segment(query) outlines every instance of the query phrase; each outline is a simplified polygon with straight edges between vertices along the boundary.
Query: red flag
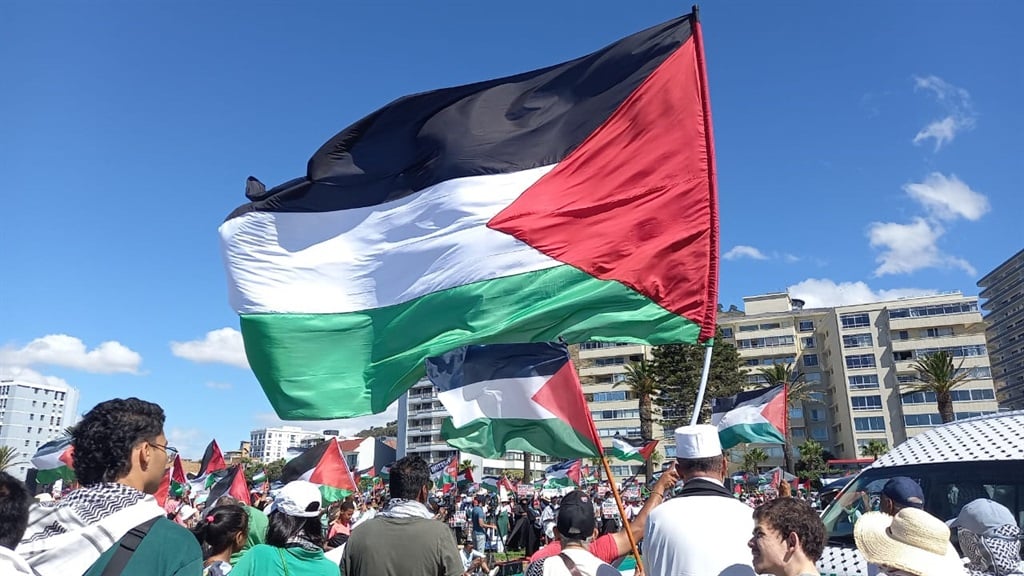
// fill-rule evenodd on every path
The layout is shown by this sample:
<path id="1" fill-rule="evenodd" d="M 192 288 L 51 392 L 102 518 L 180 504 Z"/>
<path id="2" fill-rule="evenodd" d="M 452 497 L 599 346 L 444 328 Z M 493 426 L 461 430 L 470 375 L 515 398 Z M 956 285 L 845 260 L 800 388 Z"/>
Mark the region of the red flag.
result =
<path id="1" fill-rule="evenodd" d="M 157 491 L 154 496 L 162 509 L 164 507 L 169 495 L 170 482 L 171 476 L 171 470 L 169 469 L 164 474 Z"/>
<path id="2" fill-rule="evenodd" d="M 206 449 L 199 471 L 195 477 L 201 477 L 213 472 L 227 469 L 227 466 L 216 440 L 212 440 Z"/>

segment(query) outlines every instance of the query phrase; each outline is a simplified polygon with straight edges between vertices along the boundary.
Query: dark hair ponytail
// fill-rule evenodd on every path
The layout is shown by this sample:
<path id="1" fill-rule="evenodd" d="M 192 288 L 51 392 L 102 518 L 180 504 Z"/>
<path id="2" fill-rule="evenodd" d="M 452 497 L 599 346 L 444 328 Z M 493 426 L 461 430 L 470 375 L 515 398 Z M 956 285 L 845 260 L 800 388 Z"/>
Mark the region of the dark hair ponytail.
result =
<path id="1" fill-rule="evenodd" d="M 234 545 L 237 533 L 247 533 L 249 517 L 242 505 L 226 505 L 216 507 L 203 513 L 202 517 L 192 531 L 202 547 L 204 559 L 229 549 Z"/>

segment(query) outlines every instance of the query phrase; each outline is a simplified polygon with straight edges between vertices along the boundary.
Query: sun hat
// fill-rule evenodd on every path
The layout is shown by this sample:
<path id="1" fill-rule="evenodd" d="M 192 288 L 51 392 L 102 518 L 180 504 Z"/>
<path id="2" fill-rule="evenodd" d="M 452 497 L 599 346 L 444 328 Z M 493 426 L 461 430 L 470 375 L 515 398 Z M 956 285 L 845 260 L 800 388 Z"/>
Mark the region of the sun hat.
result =
<path id="1" fill-rule="evenodd" d="M 964 574 L 963 563 L 950 542 L 950 531 L 946 523 L 921 510 L 914 508 L 901 509 L 894 517 L 880 512 L 869 512 L 858 519 L 854 527 L 854 534 L 857 547 L 870 563 L 900 570 L 920 576 L 959 576 Z"/>
<path id="2" fill-rule="evenodd" d="M 309 518 L 320 516 L 321 510 L 321 494 L 317 485 L 303 480 L 295 480 L 284 486 L 276 496 L 269 510 L 270 514 L 277 511 L 289 516 Z"/>

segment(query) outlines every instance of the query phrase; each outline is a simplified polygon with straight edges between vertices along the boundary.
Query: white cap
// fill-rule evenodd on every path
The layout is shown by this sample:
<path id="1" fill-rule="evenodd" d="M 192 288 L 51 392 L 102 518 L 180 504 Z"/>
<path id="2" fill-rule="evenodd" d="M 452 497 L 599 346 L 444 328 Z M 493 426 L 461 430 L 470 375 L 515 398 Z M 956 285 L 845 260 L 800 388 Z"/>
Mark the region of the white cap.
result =
<path id="1" fill-rule="evenodd" d="M 676 459 L 697 459 L 715 457 L 721 457 L 723 452 L 718 433 L 717 427 L 713 425 L 703 424 L 697 425 L 680 427 L 675 430 L 676 454 Z"/>
<path id="2" fill-rule="evenodd" d="M 302 480 L 295 480 L 284 486 L 276 496 L 268 512 L 278 511 L 288 516 L 309 518 L 319 516 L 321 512 L 321 505 L 322 497 L 319 489 L 316 484 Z M 316 507 L 311 506 L 315 503 Z"/>

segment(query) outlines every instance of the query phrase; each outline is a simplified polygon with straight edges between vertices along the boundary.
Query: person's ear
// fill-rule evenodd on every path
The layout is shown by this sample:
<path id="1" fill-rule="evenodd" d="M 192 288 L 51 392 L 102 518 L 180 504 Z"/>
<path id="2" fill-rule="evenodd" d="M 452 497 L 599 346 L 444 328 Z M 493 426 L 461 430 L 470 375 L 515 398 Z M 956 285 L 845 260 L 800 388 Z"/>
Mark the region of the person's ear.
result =
<path id="1" fill-rule="evenodd" d="M 142 470 L 147 470 L 152 460 L 152 449 L 148 442 L 142 442 L 139 446 L 139 453 L 137 458 Z"/>

